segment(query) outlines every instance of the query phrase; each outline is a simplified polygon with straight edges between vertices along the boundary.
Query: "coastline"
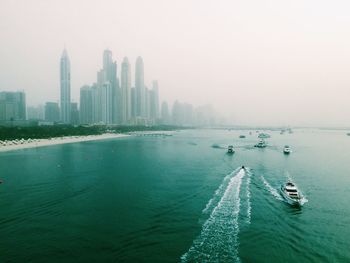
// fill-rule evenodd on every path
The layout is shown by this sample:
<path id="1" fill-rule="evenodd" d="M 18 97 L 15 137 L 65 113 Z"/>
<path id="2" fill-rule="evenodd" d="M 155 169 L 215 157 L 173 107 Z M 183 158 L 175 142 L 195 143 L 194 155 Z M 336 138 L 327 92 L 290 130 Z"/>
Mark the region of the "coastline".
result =
<path id="1" fill-rule="evenodd" d="M 124 134 L 104 133 L 106 134 L 97 135 L 77 136 L 73 136 L 59 137 L 48 139 L 39 139 L 33 140 L 30 142 L 26 142 L 22 144 L 18 144 L 6 145 L 7 146 L 0 145 L 0 152 L 4 152 L 13 151 L 32 148 L 42 147 L 55 145 L 73 143 L 90 141 L 119 138 L 131 136 L 128 134 Z"/>

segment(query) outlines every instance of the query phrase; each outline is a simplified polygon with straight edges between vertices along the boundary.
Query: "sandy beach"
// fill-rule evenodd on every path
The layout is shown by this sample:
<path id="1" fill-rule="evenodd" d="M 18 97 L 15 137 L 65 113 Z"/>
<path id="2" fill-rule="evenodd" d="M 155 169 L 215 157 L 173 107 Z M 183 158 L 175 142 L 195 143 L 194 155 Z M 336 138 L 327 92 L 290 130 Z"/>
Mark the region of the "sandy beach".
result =
<path id="1" fill-rule="evenodd" d="M 127 134 L 119 134 L 107 133 L 105 134 L 99 135 L 77 136 L 72 136 L 60 137 L 48 139 L 33 139 L 29 141 L 27 140 L 20 141 L 19 139 L 16 143 L 18 144 L 12 143 L 7 143 L 7 145 L 4 145 L 0 144 L 0 152 L 4 152 L 24 149 L 49 146 L 61 144 L 73 143 L 89 141 L 109 139 L 131 136 Z"/>

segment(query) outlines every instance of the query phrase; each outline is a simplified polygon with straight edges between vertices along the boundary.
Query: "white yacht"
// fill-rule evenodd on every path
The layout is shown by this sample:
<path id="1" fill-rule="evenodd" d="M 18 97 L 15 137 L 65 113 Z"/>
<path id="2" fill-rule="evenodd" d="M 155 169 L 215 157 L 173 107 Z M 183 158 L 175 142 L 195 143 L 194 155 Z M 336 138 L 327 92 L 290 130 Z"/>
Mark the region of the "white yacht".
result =
<path id="1" fill-rule="evenodd" d="M 265 148 L 267 146 L 264 140 L 262 138 L 258 143 L 254 145 L 254 147 L 263 148 Z"/>
<path id="2" fill-rule="evenodd" d="M 283 151 L 284 154 L 290 154 L 291 153 L 291 149 L 290 146 L 286 145 L 285 144 Z"/>
<path id="3" fill-rule="evenodd" d="M 291 205 L 296 206 L 300 206 L 302 205 L 301 200 L 302 198 L 296 186 L 291 182 L 287 182 L 287 183 L 282 185 L 281 188 L 281 193 L 284 199 Z"/>
<path id="4" fill-rule="evenodd" d="M 232 154 L 235 152 L 233 148 L 233 145 L 229 145 L 227 151 L 227 153 Z"/>

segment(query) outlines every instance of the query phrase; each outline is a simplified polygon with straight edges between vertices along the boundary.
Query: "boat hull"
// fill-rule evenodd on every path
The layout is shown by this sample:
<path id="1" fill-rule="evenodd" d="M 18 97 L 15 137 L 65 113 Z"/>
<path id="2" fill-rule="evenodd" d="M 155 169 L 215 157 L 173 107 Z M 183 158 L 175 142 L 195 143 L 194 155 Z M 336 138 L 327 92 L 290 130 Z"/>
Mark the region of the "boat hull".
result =
<path id="1" fill-rule="evenodd" d="M 287 203 L 292 206 L 302 206 L 300 198 L 299 200 L 297 200 L 293 199 L 288 196 L 285 192 L 282 186 L 280 190 L 282 196 Z"/>

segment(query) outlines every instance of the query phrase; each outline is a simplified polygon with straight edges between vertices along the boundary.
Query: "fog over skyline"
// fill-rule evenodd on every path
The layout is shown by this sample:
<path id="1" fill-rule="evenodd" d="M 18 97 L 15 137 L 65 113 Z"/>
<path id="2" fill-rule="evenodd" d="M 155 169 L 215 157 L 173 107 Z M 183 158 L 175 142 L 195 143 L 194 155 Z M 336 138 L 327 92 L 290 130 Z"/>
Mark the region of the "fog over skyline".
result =
<path id="1" fill-rule="evenodd" d="M 160 98 L 172 104 L 174 100 L 191 103 L 195 105 L 211 104 L 222 114 L 232 119 L 232 123 L 242 125 L 296 125 L 319 126 L 350 126 L 350 15 L 350 3 L 346 1 L 284 1 L 278 0 L 262 1 L 258 0 L 238 1 L 186 1 L 142 0 L 108 1 L 54 1 L 34 0 L 30 1 L 2 0 L 0 4 L 0 91 L 25 90 L 27 98 L 27 105 L 43 104 L 47 101 L 59 101 L 59 63 L 63 48 L 67 49 L 71 64 L 71 89 L 73 101 L 79 102 L 79 91 L 82 85 L 96 83 L 96 73 L 102 66 L 102 54 L 104 49 L 110 49 L 118 65 L 118 79 L 123 58 L 128 57 L 132 67 L 132 87 L 135 79 L 135 61 L 138 56 L 143 57 L 146 86 L 151 87 L 152 80 L 159 80 Z"/>

